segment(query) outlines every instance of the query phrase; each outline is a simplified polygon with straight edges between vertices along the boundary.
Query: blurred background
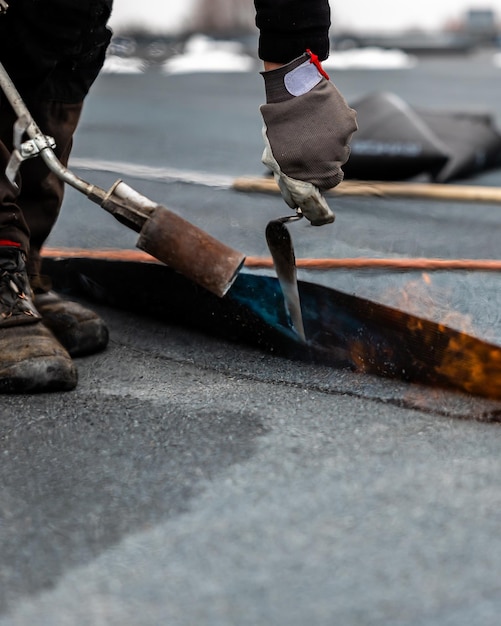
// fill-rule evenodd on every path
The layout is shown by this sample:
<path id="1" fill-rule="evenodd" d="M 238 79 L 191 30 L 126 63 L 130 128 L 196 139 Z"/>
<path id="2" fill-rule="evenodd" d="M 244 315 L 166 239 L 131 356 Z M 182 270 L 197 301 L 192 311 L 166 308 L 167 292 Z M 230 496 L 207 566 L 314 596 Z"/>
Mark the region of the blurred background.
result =
<path id="1" fill-rule="evenodd" d="M 332 2 L 331 54 L 323 64 L 350 104 L 358 111 L 359 132 L 353 137 L 351 159 L 345 167 L 345 177 L 366 180 L 401 180 L 419 177 L 442 183 L 477 176 L 501 167 L 501 102 L 498 85 L 501 68 L 501 8 L 492 0 L 426 0 L 408 5 L 397 0 Z M 140 4 L 127 0 L 116 0 L 111 22 L 114 34 L 101 77 L 93 91 L 96 99 L 106 90 L 102 83 L 113 74 L 122 74 L 106 87 L 114 92 L 119 104 L 109 103 L 110 117 L 105 128 L 107 133 L 117 121 L 130 132 L 142 120 L 144 138 L 150 126 L 151 141 L 128 144 L 120 133 L 121 156 L 133 152 L 127 159 L 150 159 L 167 166 L 228 174 L 236 169 L 241 173 L 260 173 L 261 132 L 258 110 L 263 94 L 253 0 L 188 0 L 183 3 L 166 3 L 159 0 L 145 0 Z M 93 140 L 89 155 L 103 139 L 102 134 L 92 138 L 92 127 L 98 127 L 86 116 L 86 136 Z M 157 155 L 153 149 L 163 134 L 166 138 Z M 107 144 L 106 153 L 117 147 L 116 141 Z M 145 116 L 147 102 L 156 103 Z M 116 119 L 117 105 L 120 111 L 120 120 Z M 236 94 L 237 80 L 241 94 Z M 172 80 L 187 77 L 185 82 Z M 85 147 L 88 138 L 78 145 Z"/>
<path id="2" fill-rule="evenodd" d="M 350 0 L 350 2 L 332 1 L 332 49 L 340 50 L 378 46 L 384 49 L 395 48 L 414 53 L 470 52 L 481 46 L 499 47 L 501 41 L 500 30 L 499 1 L 479 0 L 440 0 L 423 0 L 418 3 L 403 3 L 398 0 L 382 0 L 376 3 L 365 0 Z M 252 0 L 187 0 L 182 3 L 166 3 L 161 0 L 144 0 L 139 4 L 132 0 L 116 0 L 111 25 L 115 33 L 114 46 L 110 52 L 121 57 L 139 56 L 150 64 L 164 61 L 173 54 L 182 52 L 185 44 L 194 33 L 202 33 L 219 39 L 224 38 L 240 41 L 251 56 L 255 54 L 257 33 L 254 23 L 254 9 Z"/>

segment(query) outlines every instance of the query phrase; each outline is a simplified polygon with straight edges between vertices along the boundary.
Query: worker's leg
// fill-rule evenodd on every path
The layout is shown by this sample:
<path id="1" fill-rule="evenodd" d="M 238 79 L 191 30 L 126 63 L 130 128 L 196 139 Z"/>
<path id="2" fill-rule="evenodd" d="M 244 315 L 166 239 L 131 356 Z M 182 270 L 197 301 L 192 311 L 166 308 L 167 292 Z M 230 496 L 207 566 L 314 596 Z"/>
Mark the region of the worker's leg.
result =
<path id="1" fill-rule="evenodd" d="M 40 391 L 73 389 L 77 381 L 77 374 L 69 355 L 42 322 L 41 317 L 34 304 L 32 292 L 26 269 L 26 260 L 29 249 L 29 232 L 21 210 L 17 204 L 15 188 L 8 182 L 4 174 L 10 155 L 9 149 L 0 140 L 0 393 L 26 393 Z"/>
<path id="2" fill-rule="evenodd" d="M 58 217 L 64 193 L 64 184 L 45 164 L 41 158 L 35 158 L 24 163 L 22 169 L 22 186 L 18 201 L 30 232 L 30 251 L 27 266 L 30 282 L 35 294 L 35 304 L 42 316 L 44 321 L 72 356 L 80 356 L 97 352 L 105 348 L 108 341 L 108 330 L 102 319 L 92 311 L 81 305 L 61 298 L 52 291 L 49 279 L 41 274 L 41 248 L 51 231 Z M 32 113 L 43 132 L 56 140 L 55 154 L 65 167 L 68 163 L 74 133 L 76 129 L 83 103 L 68 103 L 49 101 L 35 107 Z"/>
<path id="3" fill-rule="evenodd" d="M 46 292 L 48 286 L 40 275 L 40 248 L 51 230 L 59 212 L 63 195 L 62 185 L 39 159 L 23 163 L 20 173 L 20 192 L 18 196 L 3 174 L 12 148 L 12 130 L 14 115 L 0 93 L 0 368 L 0 392 L 24 392 L 73 388 L 76 383 L 76 372 L 68 354 L 49 331 L 48 327 L 76 354 L 102 349 L 107 341 L 107 329 L 99 318 L 78 305 L 67 303 L 50 292 L 34 296 L 27 275 L 27 266 L 36 292 Z M 92 0 L 61 6 L 56 2 L 44 2 L 42 7 L 36 7 L 26 0 L 18 0 L 0 20 L 0 57 L 43 133 L 54 135 L 58 144 L 57 153 L 63 162 L 67 160 L 83 100 L 101 67 L 110 34 L 106 27 L 112 0 Z"/>

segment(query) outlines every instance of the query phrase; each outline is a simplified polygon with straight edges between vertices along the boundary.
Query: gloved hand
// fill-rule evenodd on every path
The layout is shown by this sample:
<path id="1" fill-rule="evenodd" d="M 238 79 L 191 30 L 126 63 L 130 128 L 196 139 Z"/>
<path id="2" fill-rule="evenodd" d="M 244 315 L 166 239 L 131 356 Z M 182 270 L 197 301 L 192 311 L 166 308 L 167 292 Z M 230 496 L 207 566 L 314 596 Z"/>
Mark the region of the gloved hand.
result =
<path id="1" fill-rule="evenodd" d="M 355 111 L 351 109 L 335 86 L 329 81 L 316 56 L 309 51 L 297 59 L 277 69 L 263 72 L 266 92 L 266 103 L 260 109 L 264 122 L 263 134 L 265 145 L 262 160 L 273 172 L 285 201 L 293 209 L 299 208 L 312 225 L 317 226 L 333 222 L 335 217 L 320 191 L 335 187 L 343 178 L 342 165 L 347 161 L 350 153 L 349 142 L 353 133 L 357 128 Z"/>
<path id="2" fill-rule="evenodd" d="M 7 10 L 9 5 L 8 4 L 5 0 L 0 0 L 0 16 L 3 12 L 4 14 Z"/>

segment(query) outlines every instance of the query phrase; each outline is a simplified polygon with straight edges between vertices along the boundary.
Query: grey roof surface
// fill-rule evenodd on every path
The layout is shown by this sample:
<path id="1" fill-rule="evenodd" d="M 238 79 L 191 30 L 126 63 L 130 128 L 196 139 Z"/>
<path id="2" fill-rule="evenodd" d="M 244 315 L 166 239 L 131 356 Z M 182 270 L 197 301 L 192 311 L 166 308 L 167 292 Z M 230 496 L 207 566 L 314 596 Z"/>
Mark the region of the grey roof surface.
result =
<path id="1" fill-rule="evenodd" d="M 96 304 L 111 330 L 107 352 L 78 360 L 79 386 L 71 393 L 1 397 L 0 532 L 0 625 L 17 625 L 316 625 L 497 626 L 501 609 L 500 561 L 501 402 L 289 360 L 182 326 Z M 101 76 L 89 99 L 75 145 L 76 172 L 105 187 L 121 173 L 105 171 L 104 160 L 120 161 L 132 167 L 124 178 L 140 192 L 176 210 L 222 240 L 252 255 L 267 255 L 263 232 L 268 220 L 288 212 L 280 198 L 237 193 L 224 187 L 229 178 L 244 174 L 260 174 L 260 76 Z M 338 216 L 333 227 L 314 229 L 302 223 L 292 228 L 297 256 L 428 256 L 448 258 L 499 258 L 500 207 L 413 200 L 346 198 L 329 200 Z M 299 274 L 301 278 L 383 302 L 459 326 L 497 343 L 501 341 L 499 273 L 451 272 L 432 274 L 430 283 L 420 273 L 343 271 Z M 342 72 L 335 80 L 349 99 L 378 87 L 397 92 L 417 105 L 486 107 L 500 119 L 499 72 L 483 58 L 461 59 L 422 62 L 414 71 Z M 133 248 L 137 236 L 70 189 L 61 217 L 48 243 L 54 247 Z M 473 183 L 499 185 L 501 173 L 497 170 L 474 179 Z M 207 185 L 188 181 L 187 170 L 213 174 Z M 144 167 L 183 170 L 160 179 Z M 94 171 L 83 166 L 90 160 L 97 162 Z"/>

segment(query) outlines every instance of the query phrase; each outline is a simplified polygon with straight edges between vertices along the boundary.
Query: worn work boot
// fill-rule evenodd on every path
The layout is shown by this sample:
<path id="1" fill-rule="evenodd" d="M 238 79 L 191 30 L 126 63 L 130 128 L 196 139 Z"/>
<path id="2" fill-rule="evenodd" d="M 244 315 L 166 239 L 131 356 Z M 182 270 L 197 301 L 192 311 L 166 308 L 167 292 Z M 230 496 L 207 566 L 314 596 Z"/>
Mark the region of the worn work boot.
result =
<path id="1" fill-rule="evenodd" d="M 77 373 L 70 356 L 41 321 L 41 316 L 34 306 L 22 252 L 17 247 L 4 246 L 0 247 L 0 393 L 27 393 L 70 390 L 77 385 Z"/>
<path id="2" fill-rule="evenodd" d="M 42 317 L 44 325 L 48 327 L 72 357 L 88 355 L 104 350 L 108 343 L 109 335 L 107 327 L 102 319 L 94 312 L 75 302 L 63 299 L 53 291 L 34 295 L 34 301 L 36 308 Z"/>

